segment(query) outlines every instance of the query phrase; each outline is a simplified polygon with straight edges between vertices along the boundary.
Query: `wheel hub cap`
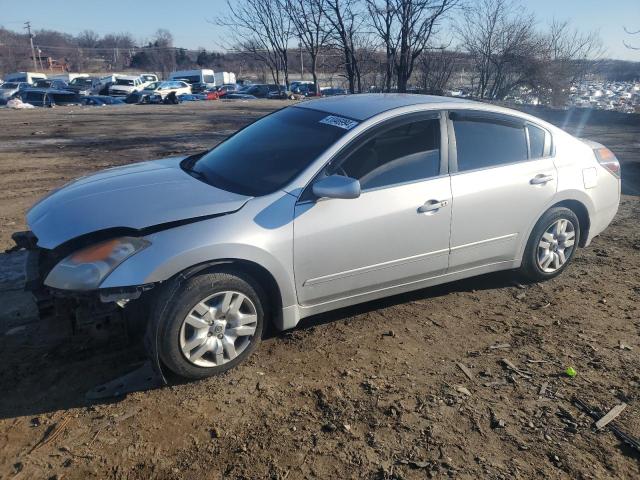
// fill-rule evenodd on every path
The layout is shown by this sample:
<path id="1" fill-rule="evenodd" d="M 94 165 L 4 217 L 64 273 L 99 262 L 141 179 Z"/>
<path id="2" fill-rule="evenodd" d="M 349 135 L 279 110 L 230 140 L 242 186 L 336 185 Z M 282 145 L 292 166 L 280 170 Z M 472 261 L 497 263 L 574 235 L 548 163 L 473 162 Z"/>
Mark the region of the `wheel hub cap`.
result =
<path id="1" fill-rule="evenodd" d="M 548 273 L 554 272 L 561 268 L 571 256 L 574 248 L 575 240 L 575 228 L 572 222 L 566 219 L 559 219 L 548 227 L 539 240 L 537 256 L 538 265 L 543 272 Z"/>
<path id="2" fill-rule="evenodd" d="M 247 296 L 240 292 L 234 291 L 223 291 L 207 297 L 196 304 L 185 318 L 180 330 L 180 347 L 183 354 L 188 361 L 195 365 L 203 367 L 213 367 L 222 365 L 232 360 L 242 353 L 249 345 L 256 330 L 257 324 L 257 312 L 254 304 Z"/>

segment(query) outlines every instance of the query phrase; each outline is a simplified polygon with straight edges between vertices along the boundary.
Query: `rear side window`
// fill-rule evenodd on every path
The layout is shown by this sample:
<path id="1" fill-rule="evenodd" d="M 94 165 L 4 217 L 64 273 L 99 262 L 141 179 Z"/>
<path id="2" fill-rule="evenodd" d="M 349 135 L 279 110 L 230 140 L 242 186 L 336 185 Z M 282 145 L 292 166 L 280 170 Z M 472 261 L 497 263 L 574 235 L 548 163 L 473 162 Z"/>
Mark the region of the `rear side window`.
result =
<path id="1" fill-rule="evenodd" d="M 532 159 L 545 157 L 545 131 L 542 129 L 528 123 L 527 127 L 529 138 L 530 151 L 530 155 Z"/>
<path id="2" fill-rule="evenodd" d="M 455 133 L 457 148 L 457 161 L 458 171 L 464 171 L 497 166 L 527 160 L 528 156 L 527 141 L 524 126 L 514 122 L 504 121 L 492 117 L 470 116 L 460 116 L 453 113 L 452 118 Z"/>

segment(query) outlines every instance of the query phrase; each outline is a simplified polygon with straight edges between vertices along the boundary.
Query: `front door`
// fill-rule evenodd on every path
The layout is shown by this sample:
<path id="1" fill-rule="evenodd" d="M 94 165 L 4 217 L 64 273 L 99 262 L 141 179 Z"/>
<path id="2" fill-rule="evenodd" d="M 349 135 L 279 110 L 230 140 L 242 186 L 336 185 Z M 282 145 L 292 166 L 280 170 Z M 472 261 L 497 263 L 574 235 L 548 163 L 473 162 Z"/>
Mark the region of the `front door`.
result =
<path id="1" fill-rule="evenodd" d="M 431 114 L 388 123 L 359 138 L 332 162 L 325 174 L 336 173 L 359 179 L 363 191 L 357 199 L 308 199 L 303 195 L 296 208 L 294 228 L 294 267 L 299 304 L 312 305 L 357 295 L 443 274 L 448 266 L 451 202 L 450 179 L 443 170 L 440 121 Z"/>

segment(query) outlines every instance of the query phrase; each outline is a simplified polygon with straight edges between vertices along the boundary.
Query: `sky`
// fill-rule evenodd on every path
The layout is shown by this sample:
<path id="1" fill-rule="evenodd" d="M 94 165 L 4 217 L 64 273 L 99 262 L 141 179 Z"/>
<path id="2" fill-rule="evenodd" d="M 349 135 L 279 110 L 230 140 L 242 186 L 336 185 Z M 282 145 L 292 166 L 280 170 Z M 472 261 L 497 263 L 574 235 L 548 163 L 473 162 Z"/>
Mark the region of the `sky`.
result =
<path id="1" fill-rule="evenodd" d="M 107 0 L 99 2 L 88 2 L 84 0 L 30 0 L 26 2 L 13 0 L 0 0 L 0 26 L 17 31 L 21 30 L 26 19 L 31 21 L 33 28 L 58 30 L 73 34 L 89 29 L 101 34 L 117 32 L 130 32 L 136 40 L 143 41 L 151 37 L 158 28 L 166 28 L 172 32 L 176 46 L 192 49 L 203 47 L 209 49 L 220 49 L 227 45 L 223 29 L 212 24 L 213 19 L 225 9 L 225 0 L 190 0 L 182 2 L 164 0 L 142 1 Z M 573 26 L 585 31 L 599 30 L 606 52 L 605 57 L 640 61 L 640 50 L 630 50 L 623 45 L 623 41 L 631 42 L 635 39 L 624 32 L 624 26 L 631 30 L 640 30 L 640 0 L 526 0 L 522 3 L 536 14 L 541 26 L 553 19 L 570 20 Z M 634 43 L 640 47 L 640 33 Z"/>

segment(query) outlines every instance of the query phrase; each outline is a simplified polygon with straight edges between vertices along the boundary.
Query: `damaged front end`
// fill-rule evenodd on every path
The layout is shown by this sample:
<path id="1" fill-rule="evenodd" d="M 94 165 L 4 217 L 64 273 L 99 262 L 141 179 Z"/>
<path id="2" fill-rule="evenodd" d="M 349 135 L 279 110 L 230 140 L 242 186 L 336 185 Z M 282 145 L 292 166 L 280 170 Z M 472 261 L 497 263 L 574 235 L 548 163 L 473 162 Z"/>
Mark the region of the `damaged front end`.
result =
<path id="1" fill-rule="evenodd" d="M 96 387 L 86 394 L 89 399 L 104 398 L 121 395 L 134 391 L 155 388 L 166 384 L 157 351 L 157 326 L 149 320 L 154 284 L 99 289 L 99 283 L 115 268 L 134 253 L 125 251 L 110 266 L 112 270 L 105 272 L 106 265 L 98 266 L 96 272 L 74 272 L 73 257 L 77 260 L 109 263 L 96 256 L 108 256 L 109 241 L 95 243 L 95 238 L 83 238 L 51 250 L 38 247 L 38 240 L 32 232 L 16 232 L 12 237 L 16 245 L 6 252 L 26 251 L 25 270 L 26 274 L 25 289 L 31 292 L 36 302 L 40 319 L 68 325 L 72 335 L 82 338 L 89 338 L 98 344 L 108 344 L 120 347 L 142 339 L 149 359 L 138 369 L 109 383 Z M 99 279 L 94 277 L 99 273 L 107 273 Z M 99 282 L 94 287 L 92 281 Z"/>

